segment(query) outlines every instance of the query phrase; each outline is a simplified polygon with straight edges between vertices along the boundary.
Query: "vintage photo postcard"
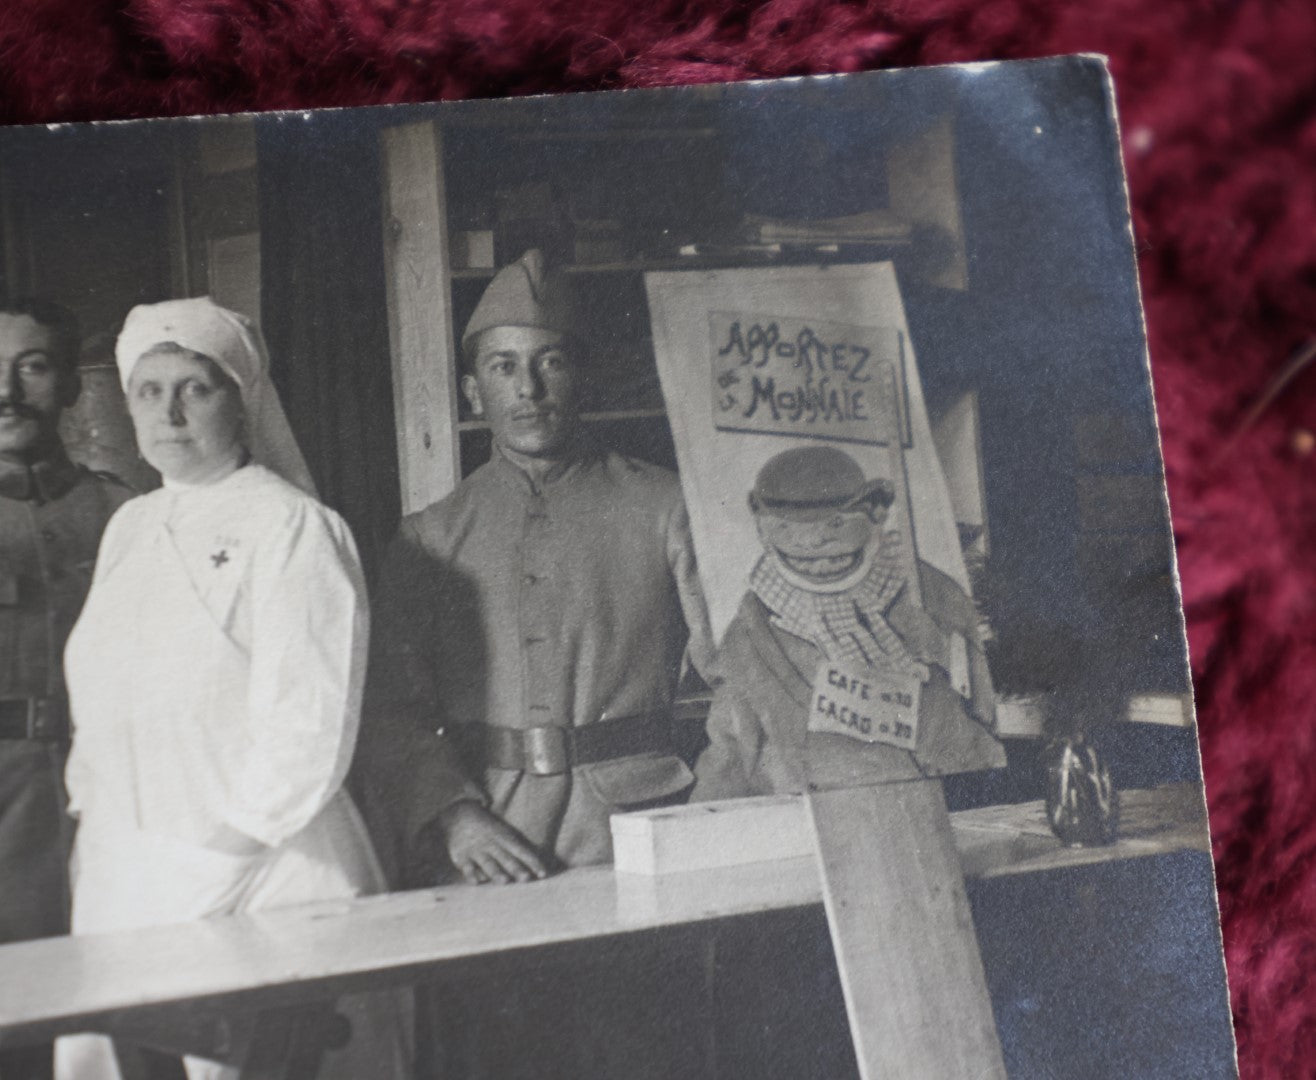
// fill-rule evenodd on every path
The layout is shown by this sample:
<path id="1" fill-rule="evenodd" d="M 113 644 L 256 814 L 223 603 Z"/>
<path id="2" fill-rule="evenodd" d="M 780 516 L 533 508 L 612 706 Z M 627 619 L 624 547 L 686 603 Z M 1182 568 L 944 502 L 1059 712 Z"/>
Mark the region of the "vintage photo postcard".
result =
<path id="1" fill-rule="evenodd" d="M 1111 81 L 1101 57 L 1072 57 L 651 91 L 0 130 L 0 1077 L 474 1079 L 1231 1078 L 1236 1070 L 1186 648 Z"/>

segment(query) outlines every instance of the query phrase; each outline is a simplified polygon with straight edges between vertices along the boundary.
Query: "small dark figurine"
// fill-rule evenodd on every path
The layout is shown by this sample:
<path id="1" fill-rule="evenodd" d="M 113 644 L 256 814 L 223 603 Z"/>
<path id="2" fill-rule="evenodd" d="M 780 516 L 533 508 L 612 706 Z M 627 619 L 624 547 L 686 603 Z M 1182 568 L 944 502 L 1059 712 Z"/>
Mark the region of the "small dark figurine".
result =
<path id="1" fill-rule="evenodd" d="M 1114 842 L 1118 832 L 1119 801 L 1106 760 L 1096 747 L 1080 734 L 1057 739 L 1048 746 L 1046 754 L 1047 772 L 1046 810 L 1049 824 L 1056 836 L 1068 846 L 1103 846 Z"/>

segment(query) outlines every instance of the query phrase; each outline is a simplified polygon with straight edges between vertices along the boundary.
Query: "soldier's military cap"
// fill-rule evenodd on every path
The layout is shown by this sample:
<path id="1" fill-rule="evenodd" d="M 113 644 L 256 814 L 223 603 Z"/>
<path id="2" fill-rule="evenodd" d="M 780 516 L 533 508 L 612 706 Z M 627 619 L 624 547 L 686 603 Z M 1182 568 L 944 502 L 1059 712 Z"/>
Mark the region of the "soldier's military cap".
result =
<path id="1" fill-rule="evenodd" d="M 490 282 L 465 328 L 462 339 L 463 351 L 477 334 L 497 326 L 513 326 L 537 328 L 568 334 L 572 331 L 571 300 L 565 276 L 549 268 L 542 252 L 532 248 L 514 262 L 503 267 Z"/>

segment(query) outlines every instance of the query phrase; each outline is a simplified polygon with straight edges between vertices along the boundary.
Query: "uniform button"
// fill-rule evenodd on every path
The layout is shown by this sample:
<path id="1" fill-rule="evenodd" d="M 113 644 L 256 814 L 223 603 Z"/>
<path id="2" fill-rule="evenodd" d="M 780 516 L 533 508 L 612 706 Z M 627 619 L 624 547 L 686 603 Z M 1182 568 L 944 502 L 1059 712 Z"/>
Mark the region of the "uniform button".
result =
<path id="1" fill-rule="evenodd" d="M 542 643 L 546 640 L 542 637 L 535 637 L 526 637 L 524 641 L 526 645 L 534 645 Z"/>
<path id="2" fill-rule="evenodd" d="M 531 585 L 537 584 L 541 579 L 532 573 L 526 573 L 523 577 L 524 584 Z"/>
<path id="3" fill-rule="evenodd" d="M 57 539 L 57 535 L 54 530 L 47 528 L 41 531 L 41 538 L 47 542 L 53 542 Z"/>

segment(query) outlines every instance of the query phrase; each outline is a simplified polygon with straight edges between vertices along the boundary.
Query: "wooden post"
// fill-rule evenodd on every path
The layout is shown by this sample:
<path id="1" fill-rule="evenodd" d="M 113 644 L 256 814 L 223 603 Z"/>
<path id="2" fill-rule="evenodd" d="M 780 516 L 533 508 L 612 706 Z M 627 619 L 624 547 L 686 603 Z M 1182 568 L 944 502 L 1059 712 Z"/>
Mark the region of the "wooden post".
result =
<path id="1" fill-rule="evenodd" d="M 448 494 L 460 478 L 457 427 L 457 392 L 448 261 L 448 232 L 440 131 L 434 122 L 424 121 L 386 129 L 380 134 L 385 226 L 384 246 L 398 452 L 404 514 L 421 509 Z"/>
<path id="2" fill-rule="evenodd" d="M 817 838 L 826 910 L 839 968 L 862 1080 L 1003 1080 L 1006 1076 L 960 866 L 940 781 L 920 780 L 813 793 L 807 800 Z"/>
<path id="3" fill-rule="evenodd" d="M 954 117 L 947 113 L 940 116 L 925 129 L 894 144 L 888 152 L 887 165 L 890 210 L 901 219 L 935 229 L 950 245 L 946 262 L 929 270 L 928 282 L 937 286 L 961 290 L 968 289 L 968 267 L 961 210 L 956 181 Z"/>

